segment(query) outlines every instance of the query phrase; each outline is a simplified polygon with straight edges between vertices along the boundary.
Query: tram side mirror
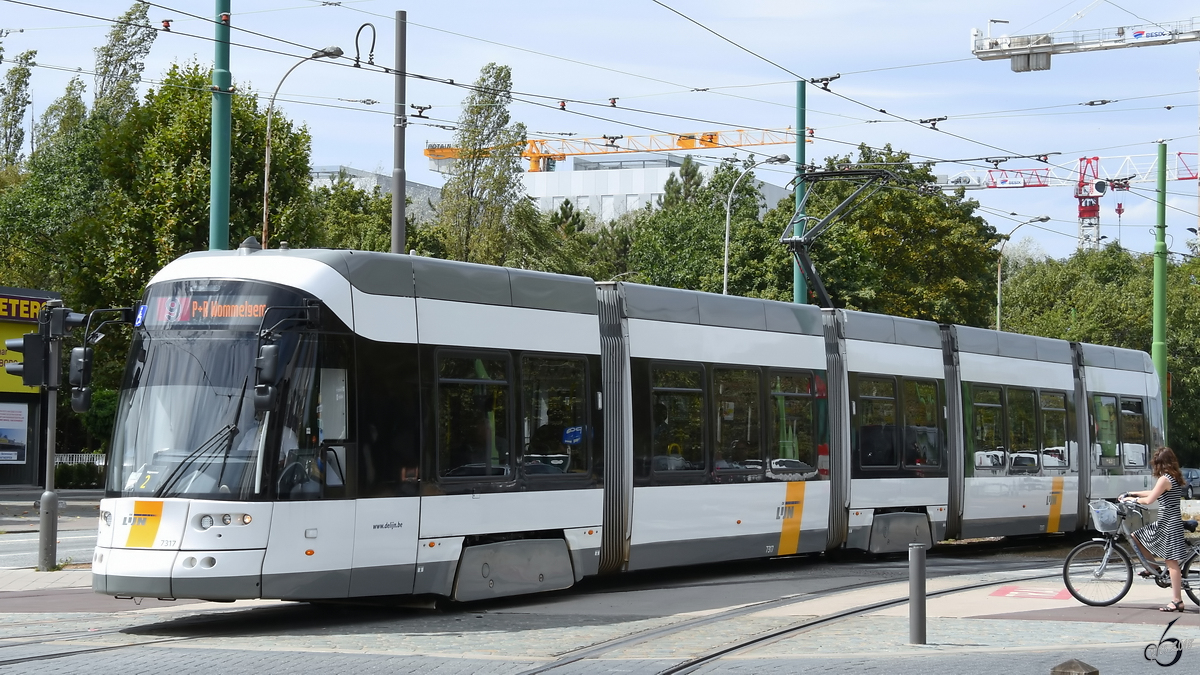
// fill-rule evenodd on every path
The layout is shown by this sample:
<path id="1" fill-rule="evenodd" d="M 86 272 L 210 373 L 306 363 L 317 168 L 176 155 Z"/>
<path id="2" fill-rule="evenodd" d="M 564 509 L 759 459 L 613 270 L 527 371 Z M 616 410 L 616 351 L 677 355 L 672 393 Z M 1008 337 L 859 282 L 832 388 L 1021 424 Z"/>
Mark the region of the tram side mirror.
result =
<path id="1" fill-rule="evenodd" d="M 71 406 L 73 411 L 77 413 L 87 413 L 90 409 L 92 392 L 90 387 L 78 387 L 71 390 Z"/>
<path id="2" fill-rule="evenodd" d="M 256 360 L 256 383 L 253 396 L 256 412 L 268 411 L 274 407 L 278 391 L 274 385 L 277 379 L 278 371 L 278 359 L 279 349 L 277 345 L 264 344 L 260 346 L 258 356 Z"/>
<path id="3" fill-rule="evenodd" d="M 265 344 L 260 346 L 259 350 L 259 354 L 256 360 L 256 385 L 268 384 L 273 385 L 277 380 L 278 359 L 279 349 L 278 345 Z"/>
<path id="4" fill-rule="evenodd" d="M 71 399 L 71 405 L 74 412 L 79 413 L 85 413 L 90 409 L 91 397 L 91 391 L 90 384 L 94 351 L 89 347 L 74 347 L 70 353 L 68 372 L 68 382 L 72 386 Z"/>
<path id="5" fill-rule="evenodd" d="M 277 388 L 271 385 L 259 384 L 254 387 L 253 396 L 254 404 L 256 412 L 263 412 L 268 411 L 274 408 L 277 395 Z"/>

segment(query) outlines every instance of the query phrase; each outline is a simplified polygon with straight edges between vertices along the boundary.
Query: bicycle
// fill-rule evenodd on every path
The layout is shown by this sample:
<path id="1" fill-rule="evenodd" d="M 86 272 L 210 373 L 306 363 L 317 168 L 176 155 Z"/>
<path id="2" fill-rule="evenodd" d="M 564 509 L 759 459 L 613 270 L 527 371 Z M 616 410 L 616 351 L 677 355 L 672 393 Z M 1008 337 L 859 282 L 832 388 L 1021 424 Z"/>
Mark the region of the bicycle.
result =
<path id="1" fill-rule="evenodd" d="M 1063 579 L 1070 594 L 1080 602 L 1093 606 L 1108 606 L 1120 601 L 1130 590 L 1134 576 L 1131 557 L 1119 540 L 1122 535 L 1128 540 L 1144 570 L 1143 576 L 1154 581 L 1160 588 L 1170 588 L 1171 582 L 1166 565 L 1160 565 L 1157 573 L 1136 544 L 1128 521 L 1131 514 L 1145 512 L 1149 507 L 1131 502 L 1114 503 L 1095 499 L 1089 505 L 1093 524 L 1100 536 L 1079 544 L 1065 558 L 1063 570 Z M 1190 544 L 1191 554 L 1180 564 L 1183 590 L 1194 603 L 1200 606 L 1200 548 Z M 1197 520 L 1184 521 L 1185 529 L 1194 533 L 1197 527 Z"/>

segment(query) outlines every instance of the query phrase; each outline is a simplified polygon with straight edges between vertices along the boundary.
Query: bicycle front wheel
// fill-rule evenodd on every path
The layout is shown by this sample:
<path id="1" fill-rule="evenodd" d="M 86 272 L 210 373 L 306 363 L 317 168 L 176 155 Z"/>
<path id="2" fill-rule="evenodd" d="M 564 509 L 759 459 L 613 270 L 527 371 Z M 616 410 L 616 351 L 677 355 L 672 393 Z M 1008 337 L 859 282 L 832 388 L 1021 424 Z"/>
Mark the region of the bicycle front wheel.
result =
<path id="1" fill-rule="evenodd" d="M 1114 542 L 1110 544 L 1102 541 L 1088 541 L 1074 548 L 1068 555 L 1064 563 L 1063 577 L 1069 593 L 1082 603 L 1093 606 L 1106 606 L 1116 603 L 1126 595 L 1132 585 L 1133 573 L 1131 561 L 1125 550 Z"/>

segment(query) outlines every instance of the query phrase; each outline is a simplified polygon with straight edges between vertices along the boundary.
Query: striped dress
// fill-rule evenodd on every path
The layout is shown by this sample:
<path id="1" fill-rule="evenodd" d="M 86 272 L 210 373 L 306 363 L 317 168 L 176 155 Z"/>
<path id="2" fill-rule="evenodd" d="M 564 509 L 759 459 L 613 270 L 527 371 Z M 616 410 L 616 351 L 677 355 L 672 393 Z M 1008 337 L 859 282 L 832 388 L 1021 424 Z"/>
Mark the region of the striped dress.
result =
<path id="1" fill-rule="evenodd" d="M 1172 476 L 1167 475 L 1172 487 L 1158 497 L 1158 520 L 1135 531 L 1134 535 L 1154 555 L 1165 560 L 1184 561 L 1191 553 L 1191 547 L 1185 542 L 1180 504 L 1182 489 Z"/>

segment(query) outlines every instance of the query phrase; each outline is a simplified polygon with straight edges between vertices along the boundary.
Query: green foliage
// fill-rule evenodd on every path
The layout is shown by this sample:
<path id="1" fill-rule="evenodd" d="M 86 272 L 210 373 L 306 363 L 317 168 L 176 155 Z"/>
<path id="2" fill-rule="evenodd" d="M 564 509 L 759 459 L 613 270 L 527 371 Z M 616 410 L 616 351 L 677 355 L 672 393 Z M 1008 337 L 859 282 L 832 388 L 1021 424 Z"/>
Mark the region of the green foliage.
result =
<path id="1" fill-rule="evenodd" d="M 24 119 L 27 108 L 31 101 L 28 91 L 32 65 L 36 56 L 36 50 L 28 50 L 17 56 L 5 75 L 4 82 L 0 87 L 0 167 L 10 167 L 19 164 L 23 159 L 22 151 L 25 139 Z"/>
<path id="2" fill-rule="evenodd" d="M 700 166 L 689 156 L 685 156 L 679 172 L 678 177 L 674 174 L 669 175 L 664 187 L 664 195 L 658 199 L 658 206 L 667 209 L 685 204 L 694 203 L 701 198 L 704 179 L 700 172 Z"/>
<path id="3" fill-rule="evenodd" d="M 1065 260 L 1046 259 L 1029 261 L 1013 271 L 1003 284 L 1002 324 L 1007 331 L 1128 348 L 1150 352 L 1152 339 L 1153 256 L 1131 253 L 1115 243 L 1099 250 L 1081 250 Z M 1168 264 L 1167 313 L 1167 367 L 1172 376 L 1171 405 L 1167 411 L 1169 441 L 1185 465 L 1200 465 L 1200 287 L 1196 280 L 1200 272 L 1200 261 L 1193 259 L 1185 263 Z"/>
<path id="4" fill-rule="evenodd" d="M 92 463 L 82 463 L 78 464 L 55 464 L 55 484 L 57 488 L 74 489 L 94 489 L 103 487 L 104 468 Z"/>
<path id="5" fill-rule="evenodd" d="M 148 23 L 148 4 L 136 1 L 126 12 L 115 21 L 109 32 L 106 44 L 95 49 L 96 57 L 94 110 L 97 115 L 113 120 L 121 119 L 137 102 L 136 86 L 144 69 L 144 60 L 152 47 L 158 31 Z"/>
<path id="6" fill-rule="evenodd" d="M 570 199 L 564 199 L 558 210 L 550 215 L 550 224 L 560 231 L 563 236 L 567 236 L 585 229 L 586 224 L 582 213 L 576 210 Z"/>
<path id="7" fill-rule="evenodd" d="M 521 177 L 521 154 L 527 137 L 524 124 L 512 122 L 508 109 L 511 102 L 511 68 L 490 63 L 483 68 L 470 93 L 464 101 L 455 138 L 459 154 L 443 188 L 432 233 L 440 241 L 440 247 L 450 259 L 492 264 L 504 264 L 509 258 L 530 261 L 529 251 L 509 251 L 510 243 L 517 241 L 518 248 L 541 237 L 525 207 Z"/>
<path id="8" fill-rule="evenodd" d="M 933 182 L 929 166 L 912 164 L 907 154 L 891 150 L 889 145 L 879 152 L 862 145 L 856 164 L 885 165 L 903 182 L 891 184 L 857 206 L 816 240 L 811 256 L 836 306 L 963 325 L 986 326 L 994 306 L 994 267 L 998 256 L 994 246 L 1000 240 L 994 229 L 974 213 L 977 204 L 961 195 L 924 194 L 916 186 Z M 851 182 L 829 181 L 817 184 L 809 201 L 806 215 L 818 217 L 826 215 L 857 188 Z M 852 161 L 849 157 L 827 159 L 827 169 Z M 782 222 L 777 215 L 772 222 Z"/>

